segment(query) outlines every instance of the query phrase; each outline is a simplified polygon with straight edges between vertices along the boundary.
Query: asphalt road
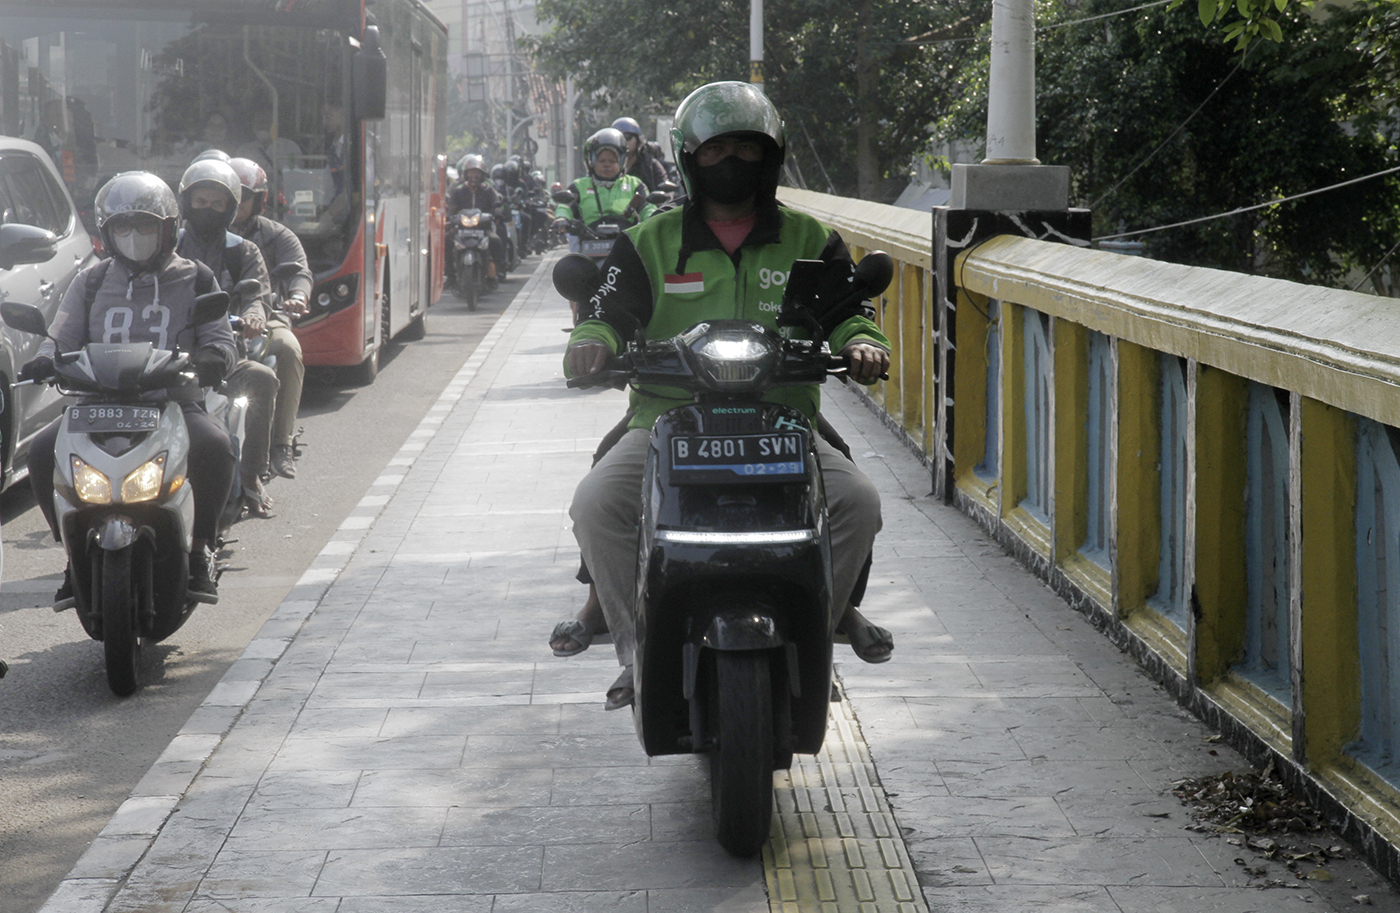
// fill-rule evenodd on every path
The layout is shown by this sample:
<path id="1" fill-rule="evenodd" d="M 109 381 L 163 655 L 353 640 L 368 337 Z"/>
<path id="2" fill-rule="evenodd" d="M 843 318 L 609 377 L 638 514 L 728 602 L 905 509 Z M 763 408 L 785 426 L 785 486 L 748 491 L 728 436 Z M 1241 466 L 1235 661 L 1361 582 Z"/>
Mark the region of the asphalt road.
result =
<path id="1" fill-rule="evenodd" d="M 143 689 L 128 699 L 115 698 L 106 685 L 101 644 L 87 638 L 72 612 L 56 614 L 49 607 L 64 565 L 63 551 L 51 538 L 26 483 L 0 494 L 0 519 L 3 523 L 4 580 L 0 590 L 0 658 L 10 663 L 9 675 L 0 681 L 0 913 L 31 913 L 39 908 L 153 762 L 241 652 L 424 415 L 540 261 L 532 257 L 472 314 L 448 292 L 428 313 L 426 340 L 389 346 L 374 385 L 358 389 L 309 373 L 300 413 L 305 447 L 296 480 L 276 479 L 268 489 L 275 502 L 273 518 L 238 523 L 217 606 L 200 607 L 178 633 L 143 652 Z"/>

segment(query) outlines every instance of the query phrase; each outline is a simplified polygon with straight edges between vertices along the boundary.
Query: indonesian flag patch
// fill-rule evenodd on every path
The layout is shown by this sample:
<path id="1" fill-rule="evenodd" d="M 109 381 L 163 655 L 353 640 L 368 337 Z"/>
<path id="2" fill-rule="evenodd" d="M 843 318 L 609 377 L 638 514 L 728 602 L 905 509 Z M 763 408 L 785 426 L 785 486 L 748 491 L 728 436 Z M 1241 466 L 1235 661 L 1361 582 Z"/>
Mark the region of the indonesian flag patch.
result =
<path id="1" fill-rule="evenodd" d="M 703 274 L 698 272 L 678 275 L 664 275 L 664 292 L 670 294 L 698 293 L 704 291 L 704 283 Z"/>

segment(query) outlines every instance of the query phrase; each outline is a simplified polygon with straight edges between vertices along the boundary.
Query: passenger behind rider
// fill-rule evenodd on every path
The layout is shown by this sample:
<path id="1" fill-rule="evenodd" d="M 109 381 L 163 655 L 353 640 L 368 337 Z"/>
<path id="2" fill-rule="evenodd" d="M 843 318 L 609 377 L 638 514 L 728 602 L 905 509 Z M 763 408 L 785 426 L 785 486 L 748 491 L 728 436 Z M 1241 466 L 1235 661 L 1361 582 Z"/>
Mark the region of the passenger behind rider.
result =
<path id="1" fill-rule="evenodd" d="M 613 122 L 612 127 L 622 133 L 626 142 L 626 156 L 624 164 L 624 172 L 639 179 L 651 190 L 659 190 L 667 178 L 664 166 L 654 159 L 643 136 L 639 123 L 631 117 L 621 117 Z"/>
<path id="2" fill-rule="evenodd" d="M 70 284 L 50 326 L 51 336 L 18 374 L 20 380 L 44 380 L 54 375 L 54 354 L 74 352 L 88 343 L 149 343 L 192 353 L 200 384 L 215 385 L 231 370 L 237 356 L 227 317 L 195 326 L 191 321 L 199 280 L 200 265 L 175 253 L 180 211 L 175 195 L 160 177 L 144 172 L 126 172 L 111 179 L 96 194 L 94 206 L 99 232 L 111 258 L 80 272 Z M 237 459 L 225 429 L 205 413 L 198 389 L 168 391 L 170 399 L 182 403 L 190 444 L 187 473 L 195 497 L 189 588 L 194 598 L 207 603 L 218 602 L 213 552 L 218 536 L 218 522 L 233 483 Z M 55 446 L 59 428 L 57 419 L 35 436 L 28 455 L 29 478 L 36 500 L 56 540 L 61 539 L 54 504 Z M 65 580 L 55 597 L 55 609 L 70 608 L 74 604 L 71 576 L 65 571 Z M 213 277 L 204 272 L 210 290 L 218 289 Z M 102 280 L 90 289 L 90 280 Z"/>
<path id="3" fill-rule="evenodd" d="M 467 154 L 460 161 L 458 167 L 462 180 L 449 191 L 447 205 L 449 222 L 456 213 L 465 209 L 478 209 L 493 216 L 489 241 L 491 258 L 488 263 L 487 280 L 491 285 L 506 277 L 505 246 L 498 229 L 494 215 L 500 204 L 500 197 L 488 179 L 484 158 L 477 154 Z M 447 270 L 449 283 L 455 274 L 455 256 L 448 256 Z"/>
<path id="4" fill-rule="evenodd" d="M 243 187 L 232 166 L 214 157 L 200 157 L 186 169 L 179 185 L 180 208 L 185 220 L 176 251 L 182 256 L 203 263 L 212 270 L 221 287 L 231 291 L 241 280 L 254 279 L 258 291 L 238 297 L 231 306 L 233 315 L 240 318 L 243 338 L 252 339 L 266 334 L 269 313 L 264 304 L 271 292 L 269 277 L 261 254 L 255 244 L 228 230 L 236 214 Z M 229 389 L 248 398 L 244 437 L 239 462 L 243 505 L 252 517 L 269 517 L 273 502 L 262 487 L 261 477 L 268 467 L 272 423 L 279 383 L 276 373 L 266 366 L 242 356 L 227 378 Z"/>
<path id="5" fill-rule="evenodd" d="M 263 168 L 250 159 L 234 158 L 229 162 L 242 184 L 240 201 L 231 227 L 234 232 L 256 245 L 270 275 L 282 264 L 295 263 L 299 270 L 283 283 L 277 297 L 281 307 L 272 310 L 267 321 L 267 354 L 275 359 L 274 369 L 279 383 L 271 426 L 269 465 L 272 472 L 289 479 L 296 476 L 296 453 L 293 445 L 305 371 L 301 346 L 283 312 L 293 317 L 307 314 L 314 281 L 302 243 L 291 229 L 263 215 L 268 189 L 267 176 Z"/>
<path id="6" fill-rule="evenodd" d="M 588 303 L 565 351 L 565 371 L 570 377 L 600 372 L 640 327 L 650 339 L 667 338 L 707 318 L 739 316 L 774 328 L 781 289 L 762 291 L 758 273 L 786 273 L 795 259 L 818 259 L 849 271 L 850 257 L 839 235 L 808 216 L 781 206 L 775 198 L 785 147 L 781 120 L 771 102 L 749 83 L 714 83 L 695 90 L 677 109 L 672 140 L 690 201 L 630 229 L 617 242 L 602 268 L 609 280 Z M 663 392 L 641 387 L 632 390 L 629 430 L 579 483 L 570 511 L 583 559 L 592 574 L 623 673 L 608 691 L 605 709 L 629 706 L 633 697 L 632 666 L 635 642 L 636 542 L 641 483 L 651 428 L 658 416 L 676 402 Z M 893 649 L 893 638 L 848 603 L 881 522 L 878 492 L 857 467 L 820 437 L 816 444 L 827 496 L 833 570 L 833 605 L 846 607 L 838 626 L 862 660 L 883 662 Z M 849 358 L 849 376 L 863 384 L 873 383 L 889 367 L 888 342 L 873 322 L 861 315 L 842 320 L 827 339 L 833 350 Z M 768 398 L 793 405 L 815 420 L 820 398 L 819 385 L 775 390 Z"/>

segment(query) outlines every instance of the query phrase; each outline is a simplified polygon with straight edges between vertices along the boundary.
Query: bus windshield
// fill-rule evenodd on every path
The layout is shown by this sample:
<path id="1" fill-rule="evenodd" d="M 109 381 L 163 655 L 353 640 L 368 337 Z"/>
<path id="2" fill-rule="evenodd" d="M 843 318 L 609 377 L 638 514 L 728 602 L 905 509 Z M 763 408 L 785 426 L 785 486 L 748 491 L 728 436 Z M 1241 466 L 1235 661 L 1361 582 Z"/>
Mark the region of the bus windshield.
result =
<path id="1" fill-rule="evenodd" d="M 303 24 L 233 21 L 227 5 L 187 4 L 183 11 L 164 5 L 80 5 L 0 2 L 0 133 L 38 142 L 54 159 L 92 232 L 91 206 L 96 189 L 112 175 L 129 170 L 150 170 L 177 188 L 181 174 L 196 155 L 212 147 L 257 161 L 268 174 L 270 190 L 263 214 L 285 223 L 301 237 L 314 270 L 341 262 L 354 227 L 355 166 L 344 132 L 344 106 L 351 49 L 340 31 Z"/>

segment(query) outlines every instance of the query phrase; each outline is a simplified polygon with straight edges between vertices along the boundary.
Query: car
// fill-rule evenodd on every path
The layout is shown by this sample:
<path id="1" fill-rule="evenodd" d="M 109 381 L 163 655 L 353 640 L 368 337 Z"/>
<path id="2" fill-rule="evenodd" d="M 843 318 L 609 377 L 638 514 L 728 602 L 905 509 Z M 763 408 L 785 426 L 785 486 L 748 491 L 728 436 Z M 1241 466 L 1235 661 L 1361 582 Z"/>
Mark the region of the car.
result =
<path id="1" fill-rule="evenodd" d="M 75 205 L 54 162 L 40 145 L 22 139 L 0 136 L 0 300 L 37 305 L 50 323 L 70 283 L 80 270 L 97 261 L 93 241 L 79 220 Z M 0 326 L 0 490 L 26 478 L 29 441 L 60 414 L 64 401 L 50 385 L 14 385 L 19 369 L 36 354 L 42 338 Z"/>

